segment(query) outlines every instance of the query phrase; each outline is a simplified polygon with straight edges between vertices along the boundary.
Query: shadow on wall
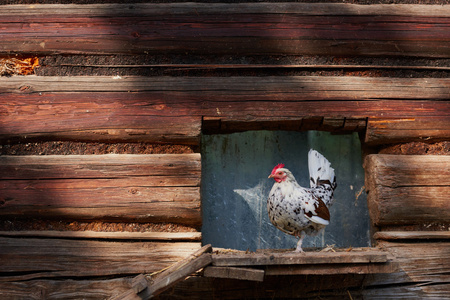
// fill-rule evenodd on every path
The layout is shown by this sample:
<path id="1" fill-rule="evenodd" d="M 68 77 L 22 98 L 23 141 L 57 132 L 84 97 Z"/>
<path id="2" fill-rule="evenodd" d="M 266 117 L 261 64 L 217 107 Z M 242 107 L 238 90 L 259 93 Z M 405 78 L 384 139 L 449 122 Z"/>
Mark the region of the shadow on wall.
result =
<path id="1" fill-rule="evenodd" d="M 336 171 L 338 187 L 335 193 L 335 202 L 331 209 L 331 222 L 322 234 L 315 237 L 306 237 L 304 247 L 323 247 L 334 244 L 338 247 L 361 246 L 369 246 L 369 219 L 365 192 L 361 192 L 364 185 L 364 172 L 362 167 L 360 143 L 357 134 L 345 135 L 332 135 L 326 132 L 285 132 L 254 131 L 227 135 L 204 135 L 202 142 L 202 170 L 203 243 L 210 243 L 214 246 L 244 250 L 291 248 L 295 246 L 297 239 L 281 232 L 270 223 L 267 215 L 266 202 L 273 180 L 266 178 L 277 163 L 284 163 L 292 172 L 301 186 L 309 187 L 307 160 L 307 154 L 310 148 L 318 150 L 329 160 Z"/>

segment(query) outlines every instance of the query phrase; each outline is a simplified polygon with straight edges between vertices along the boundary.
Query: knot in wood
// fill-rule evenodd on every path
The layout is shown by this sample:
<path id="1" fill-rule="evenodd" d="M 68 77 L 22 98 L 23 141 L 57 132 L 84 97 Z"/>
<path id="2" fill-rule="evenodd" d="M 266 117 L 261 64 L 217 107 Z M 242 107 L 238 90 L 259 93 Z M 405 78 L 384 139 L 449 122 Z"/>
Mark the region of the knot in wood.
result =
<path id="1" fill-rule="evenodd" d="M 129 193 L 133 194 L 137 194 L 138 192 L 138 190 L 133 188 L 134 189 L 130 189 L 129 192 Z"/>

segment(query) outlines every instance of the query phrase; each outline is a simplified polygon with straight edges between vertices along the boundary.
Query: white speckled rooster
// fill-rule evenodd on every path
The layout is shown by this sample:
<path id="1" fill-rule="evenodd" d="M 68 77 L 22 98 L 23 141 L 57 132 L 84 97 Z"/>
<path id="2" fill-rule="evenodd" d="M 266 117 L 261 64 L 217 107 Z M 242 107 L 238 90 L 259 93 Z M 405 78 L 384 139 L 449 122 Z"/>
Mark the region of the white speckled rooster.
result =
<path id="1" fill-rule="evenodd" d="M 272 224 L 282 231 L 286 233 L 300 238 L 297 244 L 296 252 L 303 252 L 302 247 L 302 243 L 306 234 L 315 236 L 330 223 L 330 214 L 328 208 L 333 204 L 333 193 L 336 187 L 336 180 L 334 170 L 328 160 L 318 152 L 311 149 L 308 155 L 308 163 L 310 178 L 310 188 L 304 188 L 299 185 L 290 171 L 281 164 L 274 167 L 269 177 L 276 181 L 271 190 L 269 196 L 267 203 L 268 214 Z"/>

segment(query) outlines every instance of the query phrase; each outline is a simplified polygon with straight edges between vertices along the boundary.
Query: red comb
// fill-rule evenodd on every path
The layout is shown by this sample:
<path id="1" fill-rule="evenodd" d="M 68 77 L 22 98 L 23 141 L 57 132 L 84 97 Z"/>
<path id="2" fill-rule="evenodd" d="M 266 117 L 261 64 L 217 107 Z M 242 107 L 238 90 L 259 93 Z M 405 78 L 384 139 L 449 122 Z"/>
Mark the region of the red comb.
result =
<path id="1" fill-rule="evenodd" d="M 279 163 L 281 164 L 276 165 L 273 169 L 271 174 L 275 174 L 276 172 L 279 168 L 282 168 L 286 165 Z"/>

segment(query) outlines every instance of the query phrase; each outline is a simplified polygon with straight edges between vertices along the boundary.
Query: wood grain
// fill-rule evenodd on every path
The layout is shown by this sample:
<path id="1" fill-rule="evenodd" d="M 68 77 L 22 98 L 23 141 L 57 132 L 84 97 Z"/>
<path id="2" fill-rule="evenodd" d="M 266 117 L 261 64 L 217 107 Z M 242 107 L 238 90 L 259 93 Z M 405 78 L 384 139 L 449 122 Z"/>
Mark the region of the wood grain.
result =
<path id="1" fill-rule="evenodd" d="M 8 282 L 0 282 L 0 297 L 3 299 L 11 299 L 13 294 L 15 299 L 47 299 L 52 300 L 64 298 L 65 299 L 86 299 L 90 300 L 103 299 L 108 299 L 112 296 L 120 294 L 124 292 L 130 288 L 132 277 L 123 276 L 125 277 L 110 279 L 86 279 L 82 280 L 66 279 L 57 278 L 53 279 L 48 279 Z"/>
<path id="2" fill-rule="evenodd" d="M 424 80 L 420 78 L 396 78 L 345 76 L 248 76 L 234 76 L 221 78 L 215 77 L 171 77 L 167 76 L 153 77 L 143 77 L 129 76 L 118 79 L 107 76 L 76 76 L 72 77 L 42 76 L 27 76 L 25 77 L 1 77 L 0 93 L 37 94 L 44 97 L 48 93 L 75 92 L 121 92 L 125 93 L 140 92 L 181 92 L 189 95 L 201 93 L 210 96 L 220 96 L 217 100 L 226 101 L 247 95 L 248 99 L 259 94 L 260 100 L 277 99 L 279 95 L 285 100 L 383 100 L 401 99 L 430 100 L 447 100 L 450 83 L 450 78 L 428 78 Z M 111 108 L 122 105 L 111 101 Z M 157 111 L 164 107 L 152 107 Z M 91 101 L 98 95 L 93 94 Z M 380 89 L 388 85 L 389 89 Z"/>
<path id="3" fill-rule="evenodd" d="M 43 278 L 70 277 L 76 278 L 104 276 L 132 275 L 142 273 L 151 273 L 167 267 L 200 248 L 200 242 L 180 242 L 176 243 L 164 242 L 116 242 L 84 240 L 86 241 L 59 239 L 17 238 L 10 238 L 0 237 L 2 273 L 0 281 L 13 281 Z"/>
<path id="4" fill-rule="evenodd" d="M 21 217 L 38 216 L 82 219 L 127 220 L 153 222 L 171 222 L 194 225 L 201 224 L 200 201 L 200 154 L 169 154 L 167 155 L 88 155 L 48 156 L 1 156 L 0 183 L 1 196 L 0 215 Z"/>
<path id="5" fill-rule="evenodd" d="M 250 266 L 273 265 L 304 265 L 327 264 L 360 263 L 384 263 L 388 260 L 386 252 L 374 250 L 372 250 L 357 252 L 329 252 L 325 253 L 317 252 L 308 252 L 304 255 L 299 255 L 296 253 L 264 253 L 234 254 L 220 254 L 212 256 L 214 266 Z"/>
<path id="6" fill-rule="evenodd" d="M 250 3 L 233 4 L 217 3 L 173 3 L 156 5 L 149 4 L 65 5 L 8 6 L 0 8 L 2 32 L 0 36 L 0 50 L 5 53 L 67 54 L 162 53 L 226 54 L 255 55 L 267 54 L 272 55 L 340 55 L 375 56 L 380 55 L 448 57 L 450 52 L 448 7 L 442 6 L 413 5 L 399 6 L 394 9 L 387 5 L 323 4 L 293 3 L 284 4 Z"/>
<path id="7" fill-rule="evenodd" d="M 447 222 L 450 217 L 450 204 L 448 200 L 450 196 L 450 172 L 449 168 L 450 160 L 449 156 L 413 155 L 370 155 L 365 158 L 366 182 L 366 188 L 368 192 L 368 203 L 370 216 L 373 223 L 379 226 L 397 224 L 420 224 L 426 222 Z"/>
<path id="8" fill-rule="evenodd" d="M 394 260 L 399 266 L 399 271 L 391 274 L 375 274 L 365 279 L 364 286 L 372 286 L 375 288 L 369 289 L 365 289 L 363 293 L 365 297 L 372 299 L 397 299 L 401 298 L 432 299 L 444 299 L 448 297 L 450 290 L 450 278 L 449 274 L 450 266 L 450 243 L 446 242 L 436 242 L 420 243 L 411 242 L 407 243 L 390 241 L 383 241 L 379 244 L 391 253 L 395 257 Z"/>
<path id="9" fill-rule="evenodd" d="M 194 273 L 208 265 L 211 264 L 211 255 L 212 247 L 208 244 L 199 249 L 184 259 L 178 262 L 166 270 L 156 275 L 152 284 L 146 289 L 139 293 L 139 297 L 143 299 L 149 299 L 154 297 L 173 286 L 178 282 L 182 281 L 188 276 Z"/>
<path id="10" fill-rule="evenodd" d="M 407 142 L 412 140 L 419 141 L 433 142 L 437 141 L 446 140 L 450 137 L 450 118 L 448 114 L 446 118 L 435 118 L 431 117 L 425 118 L 416 117 L 404 119 L 405 118 L 393 119 L 369 119 L 367 125 L 367 129 L 365 137 L 365 142 L 369 145 L 374 145 L 390 143 L 396 143 Z"/>
<path id="11" fill-rule="evenodd" d="M 215 296 L 224 299 L 251 298 L 300 298 L 305 297 L 327 299 L 350 299 L 349 294 L 354 299 L 397 299 L 401 298 L 410 299 L 446 299 L 450 289 L 448 274 L 450 258 L 449 243 L 441 242 L 433 242 L 429 243 L 419 242 L 399 243 L 383 242 L 381 246 L 393 261 L 399 264 L 397 270 L 392 273 L 380 273 L 374 272 L 370 275 L 362 274 L 340 274 L 273 276 L 265 276 L 264 286 L 257 282 L 220 279 L 220 285 L 216 279 L 212 278 L 192 277 L 177 285 L 173 290 L 162 295 L 168 297 L 179 294 L 181 299 L 193 299 L 197 296 L 206 297 L 213 291 Z M 320 264 L 317 270 L 321 269 Z"/>
<path id="12" fill-rule="evenodd" d="M 446 119 L 450 111 L 450 102 L 437 100 L 447 99 L 450 88 L 450 79 L 423 79 L 308 76 L 269 77 L 132 77 L 116 80 L 109 77 L 30 77 L 0 78 L 0 140 L 22 139 L 27 140 L 37 139 L 115 141 L 145 141 L 149 142 L 198 144 L 201 129 L 211 133 L 264 129 L 310 130 L 314 129 L 344 132 L 365 130 L 365 118 L 437 117 L 435 119 Z"/>
<path id="13" fill-rule="evenodd" d="M 148 155 L 116 154 L 94 155 L 50 155 L 40 156 L 36 155 L 22 156 L 0 156 L 1 165 L 0 174 L 1 179 L 19 180 L 36 179 L 42 180 L 47 179 L 89 179 L 93 178 L 100 179 L 126 179 L 132 176 L 141 177 L 148 176 L 150 181 L 155 185 L 159 184 L 162 186 L 179 186 L 174 179 L 170 180 L 171 177 L 180 178 L 187 178 L 186 183 L 187 186 L 198 186 L 201 169 L 200 154 L 152 154 Z"/>
<path id="14" fill-rule="evenodd" d="M 450 231 L 382 231 L 374 233 L 374 239 L 381 240 L 438 240 L 440 239 L 445 240 L 450 239 Z"/>
<path id="15" fill-rule="evenodd" d="M 262 282 L 264 279 L 265 271 L 260 269 L 249 268 L 237 267 L 219 267 L 209 266 L 204 269 L 203 275 L 204 277 L 221 278 L 225 278 L 241 280 L 245 280 Z"/>
<path id="16" fill-rule="evenodd" d="M 80 231 L 69 231 L 38 230 L 34 231 L 0 231 L 0 236 L 5 237 L 17 237 L 52 238 L 75 239 L 81 240 L 86 239 L 124 240 L 157 241 L 201 241 L 201 232 L 116 232 Z"/>
<path id="17" fill-rule="evenodd" d="M 386 263 L 382 264 L 370 263 L 364 264 L 360 263 L 356 264 L 349 263 L 345 264 L 326 264 L 304 265 L 299 266 L 285 265 L 268 266 L 266 269 L 266 276 L 283 276 L 290 275 L 288 276 L 301 275 L 326 275 L 349 274 L 376 274 L 380 273 L 385 274 L 394 272 L 396 269 L 395 263 Z"/>

